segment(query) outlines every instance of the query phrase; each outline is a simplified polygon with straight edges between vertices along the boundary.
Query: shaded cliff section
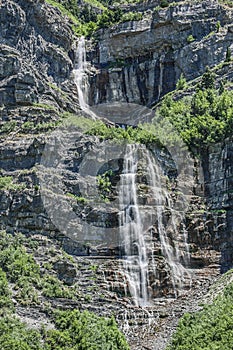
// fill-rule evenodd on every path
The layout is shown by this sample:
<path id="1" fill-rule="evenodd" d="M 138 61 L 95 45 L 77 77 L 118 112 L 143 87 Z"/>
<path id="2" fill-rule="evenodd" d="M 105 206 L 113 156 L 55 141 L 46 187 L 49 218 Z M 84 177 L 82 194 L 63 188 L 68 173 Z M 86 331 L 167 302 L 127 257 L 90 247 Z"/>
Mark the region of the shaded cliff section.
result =
<path id="1" fill-rule="evenodd" d="M 126 102 L 134 102 L 145 105 L 152 106 L 164 95 L 174 89 L 182 72 L 187 81 L 192 80 L 204 73 L 206 66 L 214 67 L 225 59 L 228 47 L 233 51 L 233 32 L 232 19 L 233 13 L 232 8 L 219 4 L 218 1 L 207 1 L 193 2 L 188 1 L 169 4 L 167 8 L 152 7 L 149 3 L 143 14 L 143 20 L 123 23 L 106 30 L 100 31 L 98 43 L 89 56 L 97 70 L 91 80 L 90 103 L 94 104 L 98 103 L 119 101 Z"/>
<path id="2" fill-rule="evenodd" d="M 209 155 L 206 157 L 205 162 L 206 171 L 204 172 L 205 176 L 205 185 L 206 195 L 209 205 L 213 212 L 221 214 L 222 213 L 225 217 L 225 225 L 224 230 L 220 230 L 216 232 L 221 248 L 221 271 L 225 272 L 233 267 L 233 190 L 233 148 L 232 139 L 227 139 L 224 143 L 213 146 L 209 151 Z"/>

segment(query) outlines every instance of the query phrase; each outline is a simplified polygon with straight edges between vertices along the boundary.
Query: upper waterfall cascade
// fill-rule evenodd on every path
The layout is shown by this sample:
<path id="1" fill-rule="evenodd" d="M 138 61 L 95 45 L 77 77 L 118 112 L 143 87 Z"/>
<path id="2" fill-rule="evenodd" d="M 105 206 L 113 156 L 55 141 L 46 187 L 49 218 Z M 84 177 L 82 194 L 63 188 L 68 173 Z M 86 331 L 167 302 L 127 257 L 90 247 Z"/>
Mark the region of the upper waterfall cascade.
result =
<path id="1" fill-rule="evenodd" d="M 85 38 L 81 37 L 78 42 L 78 44 L 76 54 L 76 62 L 74 72 L 73 70 L 74 76 L 74 80 L 77 87 L 79 102 L 82 111 L 93 119 L 97 118 L 95 114 L 90 108 L 88 104 L 88 85 L 87 64 L 86 55 Z"/>

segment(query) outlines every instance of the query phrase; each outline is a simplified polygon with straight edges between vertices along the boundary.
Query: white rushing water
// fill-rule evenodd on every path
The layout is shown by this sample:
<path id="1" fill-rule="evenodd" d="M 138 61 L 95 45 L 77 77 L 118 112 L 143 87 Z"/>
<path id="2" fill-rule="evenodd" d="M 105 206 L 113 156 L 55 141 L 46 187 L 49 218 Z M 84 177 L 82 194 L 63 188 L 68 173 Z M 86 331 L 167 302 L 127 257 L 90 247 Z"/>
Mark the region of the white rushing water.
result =
<path id="1" fill-rule="evenodd" d="M 96 119 L 96 116 L 94 112 L 90 110 L 90 108 L 88 104 L 88 92 L 89 88 L 88 83 L 88 77 L 87 73 L 88 71 L 88 67 L 87 63 L 86 56 L 85 37 L 81 37 L 78 42 L 78 44 L 76 54 L 76 61 L 75 68 L 73 72 L 74 73 L 75 83 L 77 87 L 79 102 L 81 108 L 83 112 L 84 112 L 88 115 L 93 119 Z"/>
<path id="2" fill-rule="evenodd" d="M 138 159 L 137 160 L 138 150 L 138 146 L 134 144 L 130 144 L 126 146 L 126 151 L 124 159 L 124 167 L 120 179 L 119 195 L 120 213 L 120 236 L 124 243 L 125 258 L 123 261 L 124 269 L 127 279 L 131 296 L 134 298 L 136 305 L 145 306 L 148 300 L 148 287 L 147 283 L 148 279 L 147 272 L 148 274 L 148 263 L 145 240 L 144 239 L 141 217 L 137 199 L 137 191 L 136 182 Z"/>
<path id="3" fill-rule="evenodd" d="M 162 177 L 161 169 L 155 159 L 150 152 L 146 151 L 146 156 L 148 167 L 149 184 L 152 191 L 156 213 L 157 221 L 157 228 L 161 245 L 162 252 L 171 271 L 171 279 L 175 295 L 178 296 L 178 290 L 182 287 L 185 277 L 188 273 L 187 269 L 181 264 L 181 258 L 184 263 L 188 264 L 189 260 L 189 250 L 187 242 L 187 233 L 184 227 L 184 212 L 173 209 L 173 202 L 168 190 L 161 181 Z M 169 212 L 170 218 L 165 224 L 163 219 L 165 211 Z M 181 252 L 180 246 L 184 250 Z M 170 237 L 168 236 L 168 232 L 170 233 Z"/>
<path id="4" fill-rule="evenodd" d="M 170 279 L 173 286 L 174 295 L 178 296 L 178 290 L 182 287 L 185 277 L 189 273 L 180 261 L 188 261 L 188 251 L 186 241 L 186 232 L 181 232 L 180 228 L 183 218 L 183 214 L 173 209 L 173 204 L 169 192 L 161 181 L 162 176 L 160 167 L 152 154 L 143 145 L 127 144 L 124 158 L 123 171 L 120 178 L 119 193 L 120 215 L 119 221 L 120 229 L 120 236 L 123 243 L 124 251 L 123 268 L 126 278 L 129 291 L 137 306 L 146 306 L 150 304 L 150 280 L 149 276 L 152 274 L 156 275 L 156 257 L 153 252 L 153 237 L 148 235 L 147 229 L 150 224 L 156 226 L 161 247 L 162 254 L 170 271 Z M 139 162 L 144 162 L 146 171 L 146 176 L 150 194 L 150 205 L 148 209 L 138 203 L 138 190 L 137 175 Z M 152 213 L 153 221 L 147 223 L 149 210 Z M 165 224 L 164 215 L 165 211 L 169 212 L 169 219 Z M 183 251 L 181 252 L 179 245 L 182 246 Z M 149 250 L 151 252 L 149 257 L 148 255 Z"/>

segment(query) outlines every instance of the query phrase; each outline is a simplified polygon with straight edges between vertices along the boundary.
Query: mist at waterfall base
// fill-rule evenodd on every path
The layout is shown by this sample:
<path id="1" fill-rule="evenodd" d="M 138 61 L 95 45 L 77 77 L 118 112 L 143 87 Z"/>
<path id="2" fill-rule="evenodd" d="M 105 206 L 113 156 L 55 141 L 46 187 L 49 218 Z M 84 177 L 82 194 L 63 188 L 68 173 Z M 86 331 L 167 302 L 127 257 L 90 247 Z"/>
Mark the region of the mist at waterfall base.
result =
<path id="1" fill-rule="evenodd" d="M 63 205 L 60 206 L 60 212 L 53 201 L 57 198 L 47 198 L 47 190 L 52 186 L 52 191 L 56 187 L 58 193 L 62 194 L 62 187 L 61 180 L 56 172 L 60 162 L 65 162 L 65 159 L 57 159 L 55 155 L 66 154 L 77 142 L 76 135 L 72 136 L 72 132 L 63 129 L 54 131 L 51 135 L 56 144 L 56 154 L 51 151 L 49 141 L 46 145 L 41 164 L 51 170 L 54 165 L 54 172 L 51 176 L 50 183 L 46 179 L 41 185 L 44 205 L 52 221 L 61 232 L 77 241 L 93 242 L 100 238 L 105 245 L 121 247 L 122 253 L 119 263 L 125 288 L 125 295 L 130 295 L 135 305 L 144 307 L 150 305 L 153 298 L 154 290 L 159 289 L 157 267 L 158 261 L 157 257 L 158 245 L 160 245 L 159 251 L 165 261 L 166 269 L 172 284 L 172 295 L 177 297 L 185 279 L 190 276 L 185 266 L 188 262 L 189 256 L 186 231 L 184 225 L 184 213 L 188 205 L 187 197 L 181 195 L 175 204 L 166 185 L 167 177 L 157 158 L 161 156 L 161 152 L 149 150 L 146 146 L 141 144 L 125 143 L 115 145 L 111 142 L 102 142 L 96 149 L 86 153 L 80 167 L 80 176 L 88 178 L 92 178 L 92 186 L 88 189 L 80 187 L 81 195 L 85 198 L 89 198 L 90 189 L 94 188 L 93 198 L 88 205 L 93 207 L 104 208 L 105 212 L 117 209 L 119 211 L 118 234 L 113 237 L 111 228 L 97 227 L 93 224 L 79 218 L 73 211 L 68 199 L 62 196 Z M 92 119 L 106 119 L 123 126 L 131 125 L 135 128 L 142 121 L 150 121 L 155 112 L 144 106 L 118 102 L 90 107 L 88 103 L 88 65 L 86 61 L 85 41 L 82 37 L 78 43 L 76 63 L 74 75 L 81 108 L 86 116 Z M 100 152 L 105 153 L 105 163 L 117 158 L 123 158 L 123 167 L 118 184 L 118 199 L 107 204 L 100 198 L 96 179 L 97 179 L 99 168 L 105 164 L 94 164 L 92 159 L 99 158 L 98 147 L 104 147 Z M 190 164 L 185 152 L 181 153 L 179 148 L 166 150 L 176 167 L 177 175 L 176 180 L 178 184 L 177 191 L 188 191 L 192 183 L 179 185 L 184 174 L 189 176 L 189 168 Z M 139 191 L 142 187 L 147 188 L 143 196 Z M 58 139 L 63 152 L 59 152 L 59 146 L 57 141 Z M 142 169 L 144 176 L 138 176 Z M 168 213 L 165 221 L 164 213 Z"/>

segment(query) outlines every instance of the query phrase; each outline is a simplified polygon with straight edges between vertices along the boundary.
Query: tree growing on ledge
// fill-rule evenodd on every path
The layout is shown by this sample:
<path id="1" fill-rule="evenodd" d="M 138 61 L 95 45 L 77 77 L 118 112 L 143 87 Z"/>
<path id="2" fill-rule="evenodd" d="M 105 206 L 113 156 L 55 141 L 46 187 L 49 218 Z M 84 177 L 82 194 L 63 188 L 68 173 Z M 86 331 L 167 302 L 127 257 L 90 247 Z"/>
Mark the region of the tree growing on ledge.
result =
<path id="1" fill-rule="evenodd" d="M 209 67 L 207 65 L 206 70 L 202 77 L 201 84 L 201 88 L 204 89 L 214 89 L 215 85 L 215 73 L 211 71 Z"/>
<path id="2" fill-rule="evenodd" d="M 225 63 L 226 62 L 230 62 L 232 58 L 231 56 L 231 52 L 230 47 L 228 47 L 226 53 Z"/>

